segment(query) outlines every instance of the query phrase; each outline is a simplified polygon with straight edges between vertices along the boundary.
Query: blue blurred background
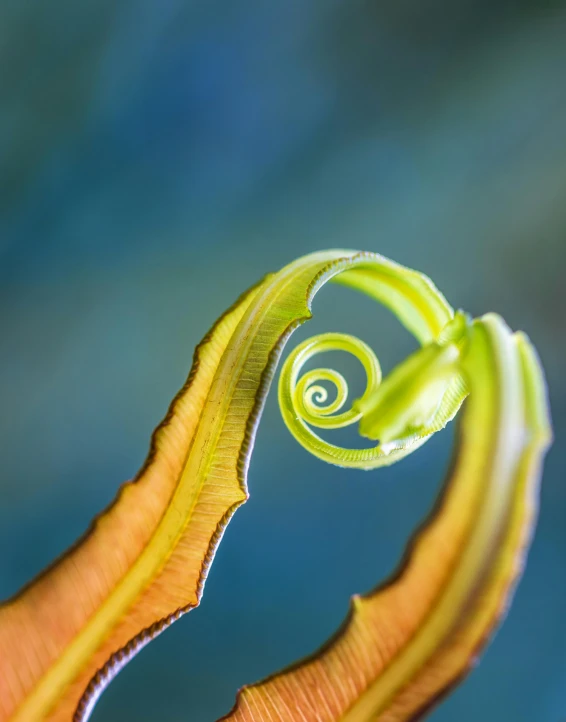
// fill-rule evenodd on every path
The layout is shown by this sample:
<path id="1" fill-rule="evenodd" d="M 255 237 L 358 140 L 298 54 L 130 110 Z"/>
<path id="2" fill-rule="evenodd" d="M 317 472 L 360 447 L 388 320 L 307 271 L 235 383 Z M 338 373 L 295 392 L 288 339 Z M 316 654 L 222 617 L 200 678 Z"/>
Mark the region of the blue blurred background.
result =
<path id="1" fill-rule="evenodd" d="M 566 2 L 488 0 L 401 0 L 391 3 L 362 0 L 210 0 L 205 4 L 186 0 L 3 0 L 0 6 L 0 434 L 0 597 L 7 597 L 72 542 L 143 462 L 150 434 L 187 374 L 194 345 L 245 287 L 299 255 L 328 246 L 374 250 L 428 273 L 455 305 L 474 314 L 497 309 L 513 327 L 527 330 L 541 353 L 550 385 L 556 440 L 547 461 L 539 525 L 526 573 L 507 621 L 475 672 L 430 718 L 435 722 L 555 722 L 566 717 L 566 384 L 563 373 L 566 350 Z M 252 498 L 231 522 L 211 571 L 202 604 L 140 654 L 108 689 L 92 718 L 97 722 L 213 721 L 232 706 L 236 690 L 313 650 L 338 626 L 353 591 L 365 591 L 394 569 L 410 532 L 431 506 L 449 459 L 454 430 L 444 432 L 403 463 L 388 470 L 364 474 L 327 467 L 304 452 L 283 428 L 272 392 L 261 424 L 249 479 Z M 385 311 L 343 289 L 326 287 L 314 303 L 315 319 L 290 341 L 324 330 L 352 332 L 373 345 L 387 370 L 415 346 Z"/>

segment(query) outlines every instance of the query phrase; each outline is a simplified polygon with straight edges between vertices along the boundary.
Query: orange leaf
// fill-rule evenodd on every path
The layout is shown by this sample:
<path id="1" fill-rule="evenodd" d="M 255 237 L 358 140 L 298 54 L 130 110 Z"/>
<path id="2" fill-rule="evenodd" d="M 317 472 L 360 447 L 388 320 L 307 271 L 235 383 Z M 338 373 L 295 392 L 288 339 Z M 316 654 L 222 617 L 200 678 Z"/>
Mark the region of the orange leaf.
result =
<path id="1" fill-rule="evenodd" d="M 246 473 L 255 431 L 275 364 L 287 337 L 298 324 L 310 317 L 310 300 L 322 283 L 343 271 L 359 270 L 354 281 L 380 269 L 393 281 L 403 269 L 377 255 L 343 251 L 327 251 L 297 260 L 250 291 L 219 321 L 197 349 L 189 380 L 173 403 L 166 418 L 154 435 L 148 460 L 134 482 L 125 485 L 113 505 L 96 519 L 88 533 L 63 557 L 15 597 L 0 606 L 0 722 L 31 722 L 44 719 L 65 722 L 74 716 L 84 719 L 109 679 L 146 643 L 182 614 L 199 603 L 207 570 L 223 531 L 234 510 L 247 499 Z M 410 299 L 402 313 L 423 337 L 434 335 L 452 313 L 438 292 L 418 274 L 408 271 L 407 293 L 415 295 L 415 288 L 437 304 L 431 312 L 416 308 Z"/>
<path id="2" fill-rule="evenodd" d="M 243 720 L 276 719 L 329 720 L 406 719 L 460 675 L 498 616 L 514 577 L 531 516 L 529 506 L 547 433 L 542 376 L 528 344 L 521 336 L 517 342 L 499 320 L 476 321 L 459 374 L 453 377 L 451 364 L 460 357 L 466 325 L 427 278 L 377 255 L 331 250 L 300 258 L 250 291 L 224 315 L 198 347 L 189 378 L 154 435 L 148 460 L 134 481 L 124 486 L 114 504 L 96 519 L 88 533 L 69 552 L 19 594 L 0 606 L 0 722 L 85 720 L 106 683 L 142 647 L 179 616 L 199 603 L 209 564 L 232 513 L 247 499 L 246 474 L 256 429 L 277 360 L 290 333 L 310 315 L 310 303 L 319 286 L 333 278 L 388 305 L 425 347 L 422 353 L 366 397 L 346 417 L 350 420 L 366 412 L 364 433 L 371 437 L 378 430 L 389 443 L 361 452 L 337 449 L 318 440 L 318 454 L 339 463 L 371 468 L 409 454 L 454 416 L 469 387 L 473 393 L 467 409 L 457 466 L 442 507 L 419 540 L 398 580 L 379 593 L 355 600 L 351 621 L 328 649 L 300 667 L 244 692 L 232 717 Z M 386 403 L 403 421 L 375 411 Z M 432 386 L 420 379 L 425 370 L 435 376 Z M 305 444 L 305 429 L 294 430 Z"/>
<path id="3" fill-rule="evenodd" d="M 222 719 L 228 722 L 399 722 L 416 719 L 467 673 L 492 629 L 507 608 L 514 583 L 522 569 L 535 514 L 541 459 L 550 437 L 543 376 L 535 353 L 524 335 L 512 335 L 500 318 L 488 315 L 473 324 L 463 369 L 470 391 L 452 471 L 439 504 L 410 547 L 400 570 L 393 579 L 367 596 L 354 596 L 351 611 L 341 630 L 323 649 L 303 662 L 260 683 L 243 689 L 232 712 Z"/>
<path id="4" fill-rule="evenodd" d="M 178 543 L 162 569 L 157 564 L 150 570 L 136 567 L 164 520 L 164 515 L 174 513 L 173 500 L 181 478 L 189 448 L 194 436 L 220 360 L 234 331 L 257 291 L 246 295 L 218 322 L 196 350 L 192 369 L 186 384 L 173 402 L 166 417 L 153 436 L 148 459 L 134 481 L 123 486 L 116 501 L 95 520 L 87 534 L 63 557 L 15 597 L 0 607 L 0 720 L 16 719 L 25 720 L 39 719 L 70 720 L 91 678 L 114 655 L 101 676 L 113 675 L 131 655 L 180 615 L 198 603 L 209 557 L 215 547 L 212 536 L 218 537 L 233 508 L 245 497 L 242 489 L 227 489 L 217 496 L 212 488 L 199 497 L 201 516 L 197 519 L 190 551 Z M 139 572 L 134 595 L 121 595 L 121 586 L 132 572 Z M 88 641 L 86 652 L 74 646 L 94 624 L 98 628 Z M 110 605 L 120 613 L 104 614 Z M 93 681 L 93 690 L 101 680 Z"/>

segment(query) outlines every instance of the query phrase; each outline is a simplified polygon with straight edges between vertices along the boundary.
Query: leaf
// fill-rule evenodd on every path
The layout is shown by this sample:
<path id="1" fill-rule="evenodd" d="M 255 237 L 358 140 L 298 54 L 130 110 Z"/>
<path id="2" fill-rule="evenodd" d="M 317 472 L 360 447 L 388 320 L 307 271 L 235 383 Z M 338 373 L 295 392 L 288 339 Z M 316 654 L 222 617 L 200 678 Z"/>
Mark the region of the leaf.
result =
<path id="1" fill-rule="evenodd" d="M 310 301 L 320 286 L 333 277 L 386 303 L 424 344 L 436 339 L 453 316 L 453 311 L 427 278 L 376 255 L 346 251 L 328 251 L 304 257 L 264 280 L 227 312 L 198 347 L 190 376 L 152 440 L 149 457 L 134 481 L 124 486 L 112 506 L 96 519 L 88 532 L 72 549 L 18 595 L 0 606 L 0 722 L 31 722 L 46 719 L 56 722 L 85 719 L 108 680 L 142 647 L 178 617 L 199 603 L 207 572 L 224 529 L 235 509 L 247 499 L 246 475 L 257 424 L 277 360 L 291 331 L 310 316 Z M 399 441 L 405 452 L 417 447 L 417 435 Z M 462 394 L 449 398 L 450 414 L 460 405 Z"/>
<path id="2" fill-rule="evenodd" d="M 169 544 L 165 558 L 163 549 L 154 549 L 172 527 L 173 498 L 180 485 L 188 450 L 193 439 L 218 365 L 233 333 L 256 292 L 251 292 L 221 319 L 196 350 L 193 368 L 186 385 L 172 404 L 167 417 L 154 434 L 148 459 L 134 483 L 125 484 L 113 505 L 95 521 L 86 536 L 59 561 L 16 597 L 0 608 L 0 719 L 42 719 L 49 711 L 54 719 L 70 720 L 90 679 L 105 662 L 131 639 L 136 640 L 113 660 L 112 668 L 117 668 L 123 660 L 169 623 L 177 609 L 195 606 L 202 585 L 208 529 L 201 544 L 188 559 L 186 551 L 182 559 L 171 555 L 179 543 Z M 220 519 L 238 499 L 231 488 L 219 501 Z M 170 578 L 179 564 L 183 564 L 182 573 Z M 205 514 L 192 524 L 204 523 Z M 167 559 L 169 568 L 159 569 Z M 158 540 L 155 533 L 162 529 Z"/>
<path id="3" fill-rule="evenodd" d="M 239 693 L 235 708 L 223 719 L 227 722 L 371 722 L 398 722 L 417 719 L 466 674 L 509 604 L 513 587 L 522 569 L 536 513 L 538 487 L 542 455 L 551 438 L 543 375 L 533 349 L 524 334 L 513 335 L 499 317 L 490 315 L 472 323 L 461 365 L 470 394 L 461 424 L 458 448 L 442 499 L 409 548 L 401 568 L 391 581 L 366 596 L 353 597 L 350 613 L 339 633 L 317 653 L 303 662 Z"/>

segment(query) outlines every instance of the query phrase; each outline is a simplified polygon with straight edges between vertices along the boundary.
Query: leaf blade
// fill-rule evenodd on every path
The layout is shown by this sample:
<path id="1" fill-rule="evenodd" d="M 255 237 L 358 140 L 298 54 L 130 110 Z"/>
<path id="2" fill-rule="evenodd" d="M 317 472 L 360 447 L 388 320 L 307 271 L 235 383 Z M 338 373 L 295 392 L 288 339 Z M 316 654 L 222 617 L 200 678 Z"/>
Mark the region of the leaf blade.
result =
<path id="1" fill-rule="evenodd" d="M 29 693 L 53 664 L 61 664 L 61 656 L 86 623 L 105 601 L 111 589 L 125 574 L 145 547 L 159 520 L 175 485 L 182 459 L 180 450 L 189 444 L 205 401 L 206 389 L 211 383 L 216 364 L 231 334 L 253 297 L 252 290 L 220 319 L 196 350 L 193 367 L 186 384 L 173 402 L 165 419 L 154 434 L 148 459 L 134 481 L 123 486 L 115 502 L 95 520 L 90 530 L 67 554 L 15 597 L 0 606 L 0 720 L 9 719 L 15 714 L 26 719 L 40 718 L 46 714 L 41 698 L 59 696 L 61 683 L 49 678 L 47 694 L 37 694 L 33 705 L 27 701 Z M 110 655 L 104 650 L 80 673 L 68 695 L 69 702 L 60 704 L 53 718 L 70 719 L 89 680 Z M 160 617 L 152 616 L 150 623 L 139 620 L 129 628 L 118 630 L 114 652 Z M 101 561 L 100 548 L 112 551 Z M 28 659 L 31 654 L 36 656 L 32 667 Z M 83 587 L 89 591 L 87 595 L 80 594 Z M 85 580 L 82 569 L 91 576 Z M 188 598 L 187 605 L 197 600 Z M 15 711 L 26 700 L 20 711 Z"/>
<path id="2" fill-rule="evenodd" d="M 374 254 L 330 250 L 299 259 L 255 287 L 220 320 L 200 346 L 189 379 L 154 438 L 151 456 L 134 484 L 127 485 L 107 513 L 99 517 L 91 533 L 36 582 L 0 608 L 0 721 L 27 722 L 46 718 L 58 722 L 71 718 L 80 699 L 76 720 L 85 719 L 106 682 L 136 651 L 185 611 L 198 604 L 208 568 L 224 528 L 235 509 L 247 499 L 246 474 L 257 424 L 279 355 L 289 334 L 310 316 L 310 304 L 315 293 L 326 280 L 339 280 L 389 305 L 424 344 L 437 337 L 454 312 L 427 278 Z M 461 388 L 447 400 L 446 418 L 461 404 Z"/>
<path id="3" fill-rule="evenodd" d="M 412 545 L 399 572 L 390 582 L 364 597 L 354 597 L 350 614 L 340 631 L 318 653 L 256 685 L 243 688 L 232 711 L 221 719 L 227 722 L 258 722 L 267 718 L 279 722 L 335 722 L 401 722 L 417 718 L 467 673 L 481 647 L 503 614 L 521 570 L 536 513 L 536 500 L 542 457 L 551 437 L 542 372 L 533 350 L 523 336 L 513 336 L 498 317 L 491 316 L 474 323 L 473 355 L 467 365 L 472 392 L 462 423 L 459 453 L 442 501 Z"/>
<path id="4" fill-rule="evenodd" d="M 153 440 L 150 456 L 135 482 L 124 486 L 115 503 L 97 519 L 89 533 L 65 556 L 14 598 L 0 606 L 0 721 L 25 722 L 47 718 L 53 722 L 71 719 L 80 700 L 76 720 L 86 717 L 104 685 L 125 662 L 161 630 L 199 602 L 207 569 L 230 515 L 247 498 L 246 475 L 254 434 L 278 357 L 289 334 L 310 315 L 310 301 L 322 284 L 343 271 L 347 273 L 359 265 L 361 271 L 391 264 L 376 254 L 361 254 L 354 251 L 326 251 L 299 259 L 254 288 L 223 316 L 197 350 L 192 373 Z M 418 293 L 411 289 L 407 308 L 423 309 Z"/>

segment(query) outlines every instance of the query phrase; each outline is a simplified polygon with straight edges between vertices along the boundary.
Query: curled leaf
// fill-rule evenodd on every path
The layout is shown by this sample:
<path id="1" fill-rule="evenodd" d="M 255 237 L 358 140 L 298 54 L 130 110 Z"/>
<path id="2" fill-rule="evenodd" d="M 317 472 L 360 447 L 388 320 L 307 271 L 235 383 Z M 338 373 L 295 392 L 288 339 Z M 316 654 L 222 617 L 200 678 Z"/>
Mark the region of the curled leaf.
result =
<path id="1" fill-rule="evenodd" d="M 96 519 L 86 536 L 40 577 L 0 608 L 0 722 L 84 720 L 110 678 L 148 641 L 200 601 L 208 567 L 230 516 L 247 498 L 246 474 L 256 429 L 277 360 L 290 333 L 310 316 L 311 299 L 323 282 L 331 279 L 367 294 L 388 306 L 424 347 L 382 382 L 378 360 L 360 340 L 336 334 L 309 342 L 289 357 L 281 375 L 280 398 L 284 419 L 298 440 L 321 458 L 346 466 L 369 469 L 398 459 L 416 449 L 454 416 L 470 390 L 455 469 L 441 506 L 417 542 L 396 582 L 365 598 L 355 598 L 351 619 L 331 645 L 303 665 L 243 692 L 230 720 L 404 720 L 427 704 L 463 673 L 505 604 L 530 527 L 538 466 L 548 435 L 543 381 L 538 363 L 525 337 L 515 337 L 495 316 L 472 323 L 454 310 L 426 277 L 374 254 L 329 250 L 301 258 L 254 287 L 224 315 L 198 347 L 189 379 L 153 436 L 149 458 L 134 481 L 124 486 L 114 504 Z M 337 414 L 348 395 L 344 378 L 324 368 L 299 380 L 300 367 L 309 356 L 337 345 L 361 357 L 369 379 L 366 393 L 348 411 Z M 360 420 L 361 432 L 378 442 L 373 449 L 340 449 L 319 438 L 309 426 L 333 427 Z M 326 392 L 317 380 L 336 384 L 337 400 L 321 408 Z"/>
<path id="2" fill-rule="evenodd" d="M 461 424 L 459 443 L 445 491 L 433 514 L 413 542 L 396 577 L 367 596 L 354 596 L 349 617 L 334 639 L 309 659 L 261 683 L 241 690 L 235 709 L 223 719 L 227 722 L 295 722 L 374 722 L 399 722 L 416 719 L 454 685 L 469 669 L 509 603 L 514 584 L 523 567 L 525 552 L 535 517 L 541 458 L 550 438 L 544 381 L 534 350 L 524 335 L 513 335 L 499 317 L 490 315 L 472 323 L 461 366 L 470 394 Z"/>

